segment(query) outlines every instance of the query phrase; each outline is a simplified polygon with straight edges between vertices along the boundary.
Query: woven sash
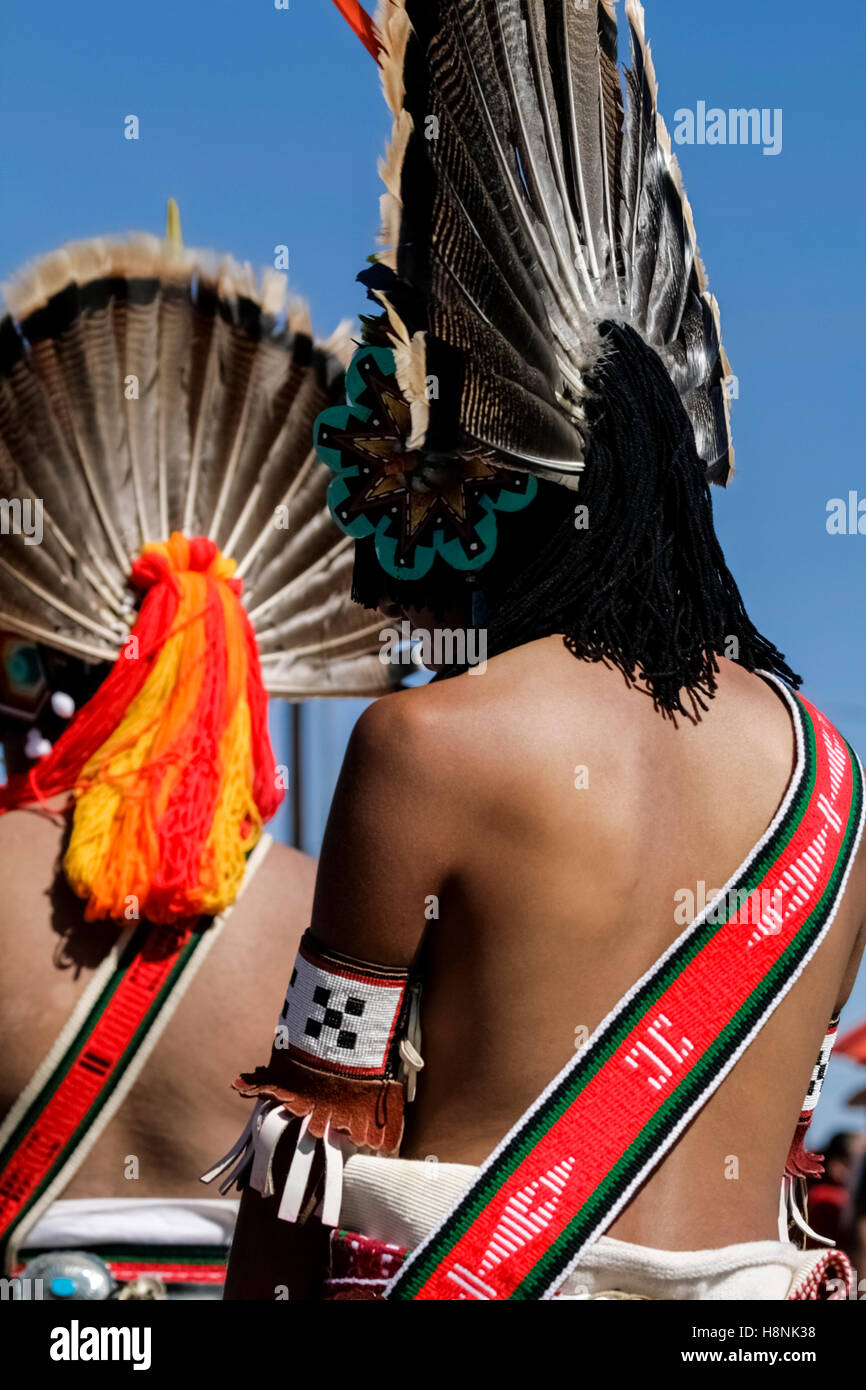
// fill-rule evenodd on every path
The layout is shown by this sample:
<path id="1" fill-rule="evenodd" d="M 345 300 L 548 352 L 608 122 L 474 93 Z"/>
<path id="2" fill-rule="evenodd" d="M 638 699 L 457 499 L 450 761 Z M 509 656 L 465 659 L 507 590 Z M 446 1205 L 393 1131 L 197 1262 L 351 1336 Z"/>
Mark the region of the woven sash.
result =
<path id="1" fill-rule="evenodd" d="M 66 1187 L 128 1093 L 232 909 L 228 909 L 217 918 L 174 926 L 157 926 L 144 922 L 125 931 L 96 973 L 52 1049 L 0 1127 L 0 1266 L 6 1272 L 15 1267 L 17 1252 L 36 1219 Z M 264 835 L 248 859 L 242 892 L 270 847 L 270 837 Z"/>
<path id="2" fill-rule="evenodd" d="M 604 1232 L 727 1075 L 813 956 L 833 921 L 863 829 L 862 769 L 856 755 L 819 711 L 774 680 L 792 711 L 797 737 L 796 768 L 774 822 L 727 885 L 619 1004 L 499 1145 L 446 1218 L 409 1257 L 385 1292 L 390 1300 L 538 1300 L 550 1297 L 590 1244 Z"/>

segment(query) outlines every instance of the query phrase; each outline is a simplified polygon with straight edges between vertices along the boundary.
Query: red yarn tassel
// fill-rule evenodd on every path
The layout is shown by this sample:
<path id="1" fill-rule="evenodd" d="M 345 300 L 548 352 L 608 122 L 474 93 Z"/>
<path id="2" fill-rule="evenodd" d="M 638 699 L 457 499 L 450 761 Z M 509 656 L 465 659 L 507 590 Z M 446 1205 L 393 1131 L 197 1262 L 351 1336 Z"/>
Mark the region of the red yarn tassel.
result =
<path id="1" fill-rule="evenodd" d="M 123 652 L 94 697 L 82 707 L 49 753 L 31 771 L 11 777 L 6 786 L 0 788 L 0 813 L 40 800 L 45 800 L 74 787 L 81 770 L 119 724 L 126 710 L 144 686 L 167 633 L 171 629 L 178 605 L 178 591 L 175 585 L 162 583 L 150 589 L 144 597 L 138 618 L 127 642 L 137 640 L 138 659 L 125 660 Z M 145 565 L 149 557 L 137 560 L 132 574 Z"/>
<path id="2" fill-rule="evenodd" d="M 209 539 L 174 534 L 169 541 L 151 544 L 132 566 L 131 581 L 144 592 L 138 619 L 111 672 L 53 749 L 33 770 L 0 790 L 0 811 L 67 792 L 77 794 L 76 815 L 63 866 L 75 891 L 88 901 L 86 920 L 122 915 L 134 898 L 137 910 L 156 923 L 221 912 L 235 897 L 243 877 L 245 856 L 281 800 L 267 726 L 267 702 L 252 626 L 240 603 L 241 581 L 233 577 L 234 566 Z M 91 794 L 101 782 L 114 783 L 109 798 Z M 161 685 L 149 684 L 159 668 Z"/>

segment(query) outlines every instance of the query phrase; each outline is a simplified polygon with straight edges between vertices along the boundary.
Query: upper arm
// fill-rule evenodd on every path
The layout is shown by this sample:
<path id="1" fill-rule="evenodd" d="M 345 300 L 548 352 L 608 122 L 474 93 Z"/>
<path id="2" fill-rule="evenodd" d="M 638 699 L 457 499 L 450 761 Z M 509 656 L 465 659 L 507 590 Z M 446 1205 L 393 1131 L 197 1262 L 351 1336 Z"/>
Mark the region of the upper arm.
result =
<path id="1" fill-rule="evenodd" d="M 423 688 L 384 696 L 365 710 L 352 734 L 332 804 L 319 861 L 312 921 L 312 932 L 334 950 L 384 965 L 409 965 L 417 952 L 425 924 L 425 907 L 430 895 L 437 895 L 448 869 L 447 816 L 437 759 L 431 755 L 436 741 Z"/>
<path id="2" fill-rule="evenodd" d="M 430 775 L 423 720 L 410 700 L 415 692 L 381 698 L 362 715 L 351 738 L 331 808 L 319 861 L 311 927 L 325 947 L 373 965 L 408 967 L 415 955 L 423 935 L 425 895 L 437 892 L 440 872 L 437 827 L 439 800 L 436 777 Z M 226 1298 L 272 1299 L 276 1286 L 286 1285 L 293 1300 L 315 1297 L 327 1260 L 327 1233 L 317 1220 L 301 1224 L 277 1219 L 278 1202 L 248 1187 L 244 1194 L 232 1252 Z M 346 1080 L 309 1057 L 295 1058 L 275 1043 L 270 1065 L 255 1076 L 284 1089 L 264 1091 L 288 1104 L 293 1114 L 318 1116 L 318 1102 L 326 1115 L 333 1098 L 329 1083 L 368 1087 L 370 1080 Z M 280 1140 L 273 1158 L 275 1190 L 282 1193 L 294 1144 Z M 364 1106 L 355 1095 L 355 1112 L 364 1123 Z M 300 1107 L 286 1098 L 286 1089 L 304 1102 Z M 317 1179 L 315 1168 L 307 1191 L 315 1191 Z M 378 1116 L 379 1088 L 371 1087 Z M 279 1069 L 294 1064 L 288 1079 Z M 338 1125 L 352 1138 L 352 1129 Z"/>

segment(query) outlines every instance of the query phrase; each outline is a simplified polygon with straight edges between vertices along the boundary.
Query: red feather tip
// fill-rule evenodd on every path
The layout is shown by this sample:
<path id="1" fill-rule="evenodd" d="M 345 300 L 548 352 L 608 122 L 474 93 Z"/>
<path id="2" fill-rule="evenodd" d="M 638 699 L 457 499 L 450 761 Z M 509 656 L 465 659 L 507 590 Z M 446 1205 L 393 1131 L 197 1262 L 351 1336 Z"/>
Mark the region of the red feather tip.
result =
<path id="1" fill-rule="evenodd" d="M 380 48 L 376 35 L 372 18 L 363 8 L 357 0 L 334 0 L 337 8 L 355 33 L 361 40 L 368 52 L 378 61 Z"/>

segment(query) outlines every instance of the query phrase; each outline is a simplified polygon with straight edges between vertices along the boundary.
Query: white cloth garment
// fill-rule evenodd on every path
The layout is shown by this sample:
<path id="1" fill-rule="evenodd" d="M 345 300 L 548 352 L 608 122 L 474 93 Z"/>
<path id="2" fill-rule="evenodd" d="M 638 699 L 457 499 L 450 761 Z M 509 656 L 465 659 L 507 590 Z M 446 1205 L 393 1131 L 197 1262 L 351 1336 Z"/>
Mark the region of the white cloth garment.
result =
<path id="1" fill-rule="evenodd" d="M 109 1198 L 59 1200 L 51 1205 L 28 1234 L 25 1244 L 28 1251 L 71 1249 L 84 1245 L 95 1247 L 117 1243 L 158 1247 L 179 1245 L 204 1246 L 227 1249 L 230 1244 L 239 1206 L 238 1200 L 203 1199 Z"/>
<path id="2" fill-rule="evenodd" d="M 821 1258 L 821 1252 L 802 1251 L 785 1241 L 757 1241 L 704 1251 L 665 1251 L 638 1246 L 603 1235 L 582 1258 L 579 1267 L 564 1283 L 556 1297 L 562 1299 L 644 1298 L 675 1301 L 714 1300 L 784 1301 L 795 1281 Z M 475 1166 L 354 1154 L 346 1160 L 340 1225 L 369 1237 L 411 1250 L 440 1221 L 477 1173 Z"/>

